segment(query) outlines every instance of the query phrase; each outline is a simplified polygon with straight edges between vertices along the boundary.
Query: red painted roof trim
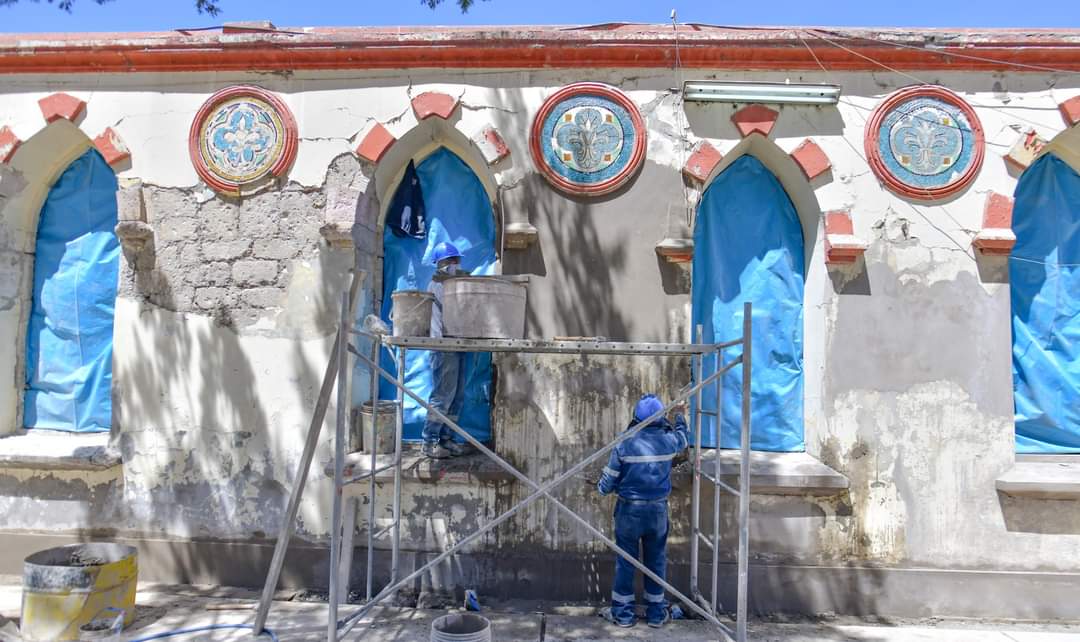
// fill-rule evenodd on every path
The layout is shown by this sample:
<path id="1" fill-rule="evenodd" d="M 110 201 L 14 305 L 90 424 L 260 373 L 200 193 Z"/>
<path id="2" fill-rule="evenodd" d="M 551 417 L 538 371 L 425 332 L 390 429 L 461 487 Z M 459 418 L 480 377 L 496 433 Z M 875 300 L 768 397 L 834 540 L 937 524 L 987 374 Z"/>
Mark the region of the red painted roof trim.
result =
<path id="1" fill-rule="evenodd" d="M 0 73 L 44 73 L 250 71 L 422 68 L 516 68 L 665 67 L 673 65 L 674 43 L 671 25 L 613 25 L 584 27 L 364 28 L 310 28 L 247 33 L 185 32 L 70 34 L 0 34 Z M 899 69 L 996 70 L 1026 71 L 1009 62 L 1080 72 L 1080 30 L 957 30 L 831 29 L 817 31 L 866 57 Z M 828 69 L 856 71 L 879 69 L 872 61 L 821 40 L 801 28 L 730 28 L 683 24 L 679 31 L 680 60 L 685 68 L 757 70 L 819 70 L 806 45 Z M 951 56 L 947 53 L 993 59 L 981 60 Z"/>

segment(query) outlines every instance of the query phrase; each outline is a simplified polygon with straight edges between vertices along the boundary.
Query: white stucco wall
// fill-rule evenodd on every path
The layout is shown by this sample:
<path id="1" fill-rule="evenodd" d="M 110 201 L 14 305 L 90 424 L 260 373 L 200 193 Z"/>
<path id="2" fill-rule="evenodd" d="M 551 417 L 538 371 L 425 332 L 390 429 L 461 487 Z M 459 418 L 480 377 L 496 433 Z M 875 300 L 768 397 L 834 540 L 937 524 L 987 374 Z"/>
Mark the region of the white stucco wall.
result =
<path id="1" fill-rule="evenodd" d="M 850 498 L 807 502 L 822 514 L 802 521 L 769 514 L 770 499 L 762 500 L 764 524 L 814 536 L 758 543 L 800 563 L 871 562 L 988 568 L 1077 570 L 1080 529 L 1052 535 L 1023 527 L 1039 513 L 999 497 L 992 481 L 1012 463 L 1007 283 L 1001 278 L 1003 263 L 985 262 L 970 248 L 989 192 L 1012 195 L 1017 177 L 1002 159 L 1021 133 L 1031 128 L 1048 140 L 1065 129 L 1056 105 L 1079 91 L 1056 89 L 1048 74 L 914 73 L 956 91 L 975 108 L 986 136 L 986 157 L 975 183 L 956 197 L 934 205 L 907 201 L 882 188 L 863 157 L 864 124 L 881 98 L 912 80 L 888 73 L 694 73 L 699 77 L 840 83 L 844 94 L 838 107 L 783 107 L 770 142 L 741 143 L 728 105 L 686 105 L 685 116 L 668 88 L 678 83 L 670 70 L 417 71 L 296 73 L 287 78 L 254 74 L 167 74 L 4 76 L 0 120 L 27 141 L 45 126 L 36 101 L 59 90 L 88 101 L 80 128 L 91 138 L 107 126 L 119 132 L 133 159 L 120 175 L 201 204 L 216 205 L 215 195 L 199 185 L 186 150 L 191 119 L 208 95 L 227 85 L 252 82 L 278 94 L 293 111 L 300 133 L 299 152 L 282 199 L 326 190 L 326 207 L 348 215 L 375 176 L 375 196 L 383 196 L 400 166 L 334 165 L 378 122 L 401 140 L 417 127 L 409 97 L 436 90 L 461 98 L 461 108 L 448 123 L 465 137 L 494 124 L 512 153 L 480 179 L 506 197 L 507 216 L 587 217 L 603 205 L 552 195 L 537 175 L 527 148 L 530 122 L 546 96 L 569 82 L 592 79 L 622 87 L 639 106 L 648 126 L 647 168 L 627 192 L 602 207 L 624 209 L 625 215 L 597 234 L 600 259 L 544 248 L 544 273 L 533 272 L 536 301 L 557 303 L 560 276 L 576 262 L 596 259 L 594 274 L 621 271 L 605 304 L 626 316 L 624 339 L 688 337 L 685 293 L 665 293 L 652 245 L 668 232 L 668 215 L 694 205 L 699 191 L 684 192 L 679 173 L 695 142 L 708 140 L 731 160 L 749 146 L 789 187 L 806 229 L 808 265 L 805 297 L 806 449 L 852 479 Z M 287 261 L 286 294 L 282 303 L 243 327 L 221 327 L 209 315 L 164 309 L 125 295 L 116 305 L 116 412 L 123 432 L 125 529 L 169 537 L 244 537 L 274 529 L 290 484 L 326 358 L 331 329 L 306 292 L 331 281 L 340 293 L 347 252 L 324 264 L 323 250 Z M 870 243 L 864 263 L 838 268 L 825 266 L 820 212 L 850 209 L 856 234 Z M 302 513 L 305 534 L 325 535 L 330 496 L 319 472 L 329 452 L 324 438 Z M 831 177 L 809 184 L 784 156 L 810 137 L 831 159 Z M 535 311 L 546 334 L 565 334 L 566 320 L 539 304 Z M 381 243 L 372 223 L 356 246 L 363 260 L 373 263 Z M 627 282 L 663 297 L 657 310 L 641 313 Z M 554 528 L 542 537 L 544 546 L 577 548 L 584 534 L 567 535 Z M 462 490 L 470 510 L 495 503 L 491 489 Z M 570 403 L 547 388 L 540 410 L 558 416 Z M 626 239 L 625 268 L 605 259 L 616 239 Z M 18 334 L 17 321 L 3 321 L 3 346 Z M 171 212 L 153 223 L 157 234 L 170 236 Z M 548 244 L 573 233 L 573 221 L 556 235 L 549 229 Z M 549 518 L 532 511 L 520 532 Z M 525 449 L 532 443 L 509 435 L 504 446 Z M 1070 503 L 1061 520 L 1080 524 Z M 607 428 L 589 424 L 581 429 L 605 435 Z M 423 548 L 429 534 L 416 532 L 414 542 Z M 350 171 L 355 181 L 331 183 Z M 14 358 L 0 351 L 2 369 Z M 17 372 L 10 391 L 21 387 Z"/>

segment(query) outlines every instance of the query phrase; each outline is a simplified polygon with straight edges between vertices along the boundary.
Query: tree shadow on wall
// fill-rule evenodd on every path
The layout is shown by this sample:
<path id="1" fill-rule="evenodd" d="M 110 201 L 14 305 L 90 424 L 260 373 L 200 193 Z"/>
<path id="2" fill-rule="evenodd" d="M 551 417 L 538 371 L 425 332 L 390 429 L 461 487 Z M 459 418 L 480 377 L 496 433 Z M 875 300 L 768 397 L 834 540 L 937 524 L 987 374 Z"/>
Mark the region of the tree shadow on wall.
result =
<path id="1" fill-rule="evenodd" d="M 282 261 L 287 278 L 295 281 L 305 269 L 308 281 L 286 283 L 279 308 L 265 308 L 256 328 L 248 310 L 231 299 L 204 313 L 190 312 L 192 295 L 208 283 L 198 283 L 198 264 L 181 271 L 156 270 L 153 257 L 136 256 L 137 270 L 125 269 L 124 277 L 132 279 L 134 299 L 128 299 L 127 334 L 116 382 L 119 438 L 126 474 L 123 496 L 124 530 L 172 539 L 167 548 L 151 547 L 143 554 L 163 555 L 163 559 L 146 559 L 147 565 L 166 569 L 180 582 L 218 582 L 225 578 L 238 585 L 257 586 L 262 583 L 308 429 L 339 315 L 344 269 L 352 267 L 352 252 L 336 250 L 320 239 L 315 257 L 304 251 L 293 261 Z M 324 428 L 306 490 L 316 524 L 306 528 L 302 511 L 298 536 L 317 538 L 331 497 L 322 473 L 334 431 Z M 175 245 L 188 246 L 216 240 L 202 230 L 213 209 L 203 204 L 192 207 L 195 225 L 206 238 L 181 240 Z M 256 208 L 260 199 L 274 200 L 282 195 L 272 192 L 226 207 Z M 253 238 L 270 238 L 295 231 L 271 227 L 250 232 Z M 199 541 L 243 541 L 223 556 L 221 547 L 201 546 Z M 290 217 L 321 217 L 318 209 L 288 212 Z M 284 572 L 283 582 L 305 581 Z M 184 222 L 166 217 L 163 226 Z M 333 406 L 324 425 L 333 425 Z M 157 252 L 171 244 L 158 242 Z"/>
<path id="2" fill-rule="evenodd" d="M 504 202 L 525 209 L 539 232 L 539 239 L 525 251 L 508 252 L 504 260 L 504 273 L 531 274 L 541 277 L 530 283 L 530 300 L 527 311 L 527 324 L 530 336 L 548 338 L 555 336 L 600 336 L 615 340 L 628 338 L 630 324 L 616 298 L 623 294 L 617 286 L 616 276 L 627 267 L 626 231 L 603 232 L 596 220 L 589 203 L 556 194 L 549 185 L 533 174 L 516 190 L 508 194 Z"/>

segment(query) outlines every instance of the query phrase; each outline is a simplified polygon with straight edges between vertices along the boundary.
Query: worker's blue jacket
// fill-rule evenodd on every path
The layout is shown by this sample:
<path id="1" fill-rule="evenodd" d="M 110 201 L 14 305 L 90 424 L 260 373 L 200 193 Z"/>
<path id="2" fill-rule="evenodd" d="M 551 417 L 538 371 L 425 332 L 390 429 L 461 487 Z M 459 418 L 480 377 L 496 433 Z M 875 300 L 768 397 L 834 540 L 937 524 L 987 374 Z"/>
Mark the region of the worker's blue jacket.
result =
<path id="1" fill-rule="evenodd" d="M 674 426 L 665 418 L 660 418 L 631 437 L 618 444 L 613 450 L 597 486 L 600 493 L 606 495 L 617 490 L 619 496 L 625 499 L 650 501 L 666 498 L 671 492 L 670 474 L 673 459 L 689 445 L 689 431 L 682 415 L 676 417 Z"/>

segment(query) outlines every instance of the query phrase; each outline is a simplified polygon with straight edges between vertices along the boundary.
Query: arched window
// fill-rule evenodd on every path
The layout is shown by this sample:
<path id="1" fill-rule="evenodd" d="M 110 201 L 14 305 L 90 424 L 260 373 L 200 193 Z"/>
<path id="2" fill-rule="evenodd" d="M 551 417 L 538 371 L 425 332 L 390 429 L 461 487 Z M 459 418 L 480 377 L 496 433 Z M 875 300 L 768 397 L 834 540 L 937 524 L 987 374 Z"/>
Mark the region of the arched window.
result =
<path id="1" fill-rule="evenodd" d="M 1015 193 L 1013 228 L 1016 238 L 1009 264 L 1012 316 L 1014 396 L 1017 452 L 1023 453 L 1080 453 L 1080 175 L 1074 167 L 1053 153 L 1047 153 L 1030 166 L 1021 177 Z"/>
<path id="2" fill-rule="evenodd" d="M 40 212 L 35 247 L 32 302 L 27 334 L 24 421 L 26 427 L 81 432 L 107 431 L 111 426 L 112 409 L 111 400 L 113 321 L 118 279 L 119 247 L 114 231 L 117 222 L 116 177 L 98 151 L 91 149 L 71 163 L 53 186 Z"/>
<path id="3" fill-rule="evenodd" d="M 496 235 L 495 220 L 490 200 L 481 182 L 465 162 L 446 148 L 438 148 L 416 166 L 426 207 L 427 233 L 424 239 L 397 236 L 386 226 L 383 243 L 382 318 L 389 321 L 393 292 L 401 290 L 425 290 L 436 270 L 431 258 L 434 247 L 443 240 L 453 242 L 463 254 L 462 271 L 478 275 L 494 274 L 497 257 L 495 247 Z M 458 422 L 480 441 L 489 441 L 491 436 L 490 413 L 492 377 L 490 353 L 468 354 L 463 365 L 467 370 L 465 395 Z M 422 398 L 427 399 L 432 385 L 429 352 L 413 350 L 407 354 L 406 385 Z M 419 441 L 427 412 L 410 398 L 406 396 L 404 412 L 404 439 L 411 441 Z M 391 384 L 383 381 L 380 388 L 380 398 L 396 398 L 396 393 Z M 382 357 L 383 367 L 393 373 L 397 367 L 385 352 Z"/>
<path id="4" fill-rule="evenodd" d="M 753 323 L 752 448 L 767 451 L 804 451 L 803 426 L 803 329 L 804 243 L 802 228 L 794 206 L 779 181 L 756 157 L 745 155 L 735 160 L 713 180 L 703 195 L 695 220 L 692 286 L 692 327 L 702 326 L 705 343 L 741 337 L 744 301 L 753 302 Z M 714 417 L 706 414 L 702 416 L 703 446 L 733 448 L 739 447 L 741 373 L 737 368 L 724 378 L 724 404 L 719 441 Z M 706 394 L 702 400 L 706 411 L 716 412 L 715 399 Z M 715 371 L 716 363 L 706 363 L 705 376 Z M 725 351 L 725 357 L 738 357 L 737 349 Z"/>

